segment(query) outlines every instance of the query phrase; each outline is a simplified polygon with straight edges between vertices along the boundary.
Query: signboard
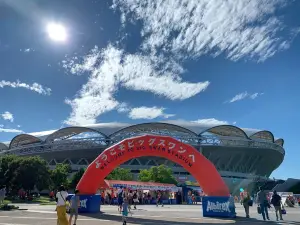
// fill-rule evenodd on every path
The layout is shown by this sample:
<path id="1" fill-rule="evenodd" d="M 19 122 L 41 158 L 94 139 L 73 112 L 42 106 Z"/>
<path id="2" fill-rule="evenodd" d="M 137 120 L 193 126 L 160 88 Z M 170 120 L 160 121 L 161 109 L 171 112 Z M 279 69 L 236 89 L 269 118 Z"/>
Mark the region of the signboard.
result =
<path id="1" fill-rule="evenodd" d="M 202 198 L 203 217 L 218 217 L 231 218 L 235 218 L 236 216 L 235 210 L 234 201 L 232 197 L 208 197 L 206 196 Z"/>
<path id="2" fill-rule="evenodd" d="M 112 172 L 112 170 L 130 159 L 146 156 L 152 156 L 165 158 L 170 160 L 186 169 L 200 184 L 201 181 L 201 186 L 207 195 L 212 196 L 229 196 L 229 190 L 227 186 L 212 162 L 205 157 L 196 149 L 190 145 L 181 142 L 171 137 L 151 135 L 146 135 L 142 136 L 136 137 L 126 139 L 106 149 L 90 164 L 76 187 L 82 193 L 96 193 L 100 185 L 104 183 L 104 179 Z"/>
<path id="3" fill-rule="evenodd" d="M 134 190 L 143 190 L 158 191 L 156 190 L 165 191 L 169 191 L 176 192 L 181 191 L 182 188 L 181 187 L 171 186 L 161 186 L 139 185 L 121 184 L 113 184 L 112 187 L 115 188 L 119 188 L 123 187 L 128 188 Z"/>
<path id="4" fill-rule="evenodd" d="M 100 212 L 101 198 L 101 196 L 99 195 L 79 195 L 80 199 L 80 207 L 78 208 L 78 212 L 81 213 L 95 213 Z M 69 195 L 67 198 L 68 201 L 70 201 L 70 200 L 73 195 Z"/>

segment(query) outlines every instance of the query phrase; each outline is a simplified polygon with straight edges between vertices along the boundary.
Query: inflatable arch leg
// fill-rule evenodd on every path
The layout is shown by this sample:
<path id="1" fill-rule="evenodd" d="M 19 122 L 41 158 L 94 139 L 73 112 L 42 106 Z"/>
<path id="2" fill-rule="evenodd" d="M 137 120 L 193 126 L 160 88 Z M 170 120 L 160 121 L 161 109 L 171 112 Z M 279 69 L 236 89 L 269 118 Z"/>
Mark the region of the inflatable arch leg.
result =
<path id="1" fill-rule="evenodd" d="M 228 188 L 213 164 L 198 151 L 194 147 L 167 136 L 145 135 L 126 139 L 106 149 L 90 164 L 79 182 L 77 188 L 81 194 L 88 194 L 92 195 L 96 193 L 100 185 L 104 180 L 115 168 L 131 159 L 146 156 L 153 156 L 165 158 L 178 164 L 184 168 L 196 179 L 203 190 L 208 196 L 215 197 L 209 201 L 209 205 L 219 197 L 225 197 L 229 198 L 230 193 Z"/>

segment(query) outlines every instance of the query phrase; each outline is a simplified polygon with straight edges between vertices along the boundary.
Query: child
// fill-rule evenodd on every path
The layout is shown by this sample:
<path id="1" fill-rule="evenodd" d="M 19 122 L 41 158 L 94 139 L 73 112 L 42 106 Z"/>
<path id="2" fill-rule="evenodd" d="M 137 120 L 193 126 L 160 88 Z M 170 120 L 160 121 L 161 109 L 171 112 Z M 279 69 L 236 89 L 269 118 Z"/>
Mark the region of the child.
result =
<path id="1" fill-rule="evenodd" d="M 122 213 L 122 219 L 123 225 L 126 225 L 127 224 L 128 208 L 128 199 L 126 198 L 123 199 L 122 210 L 123 210 Z"/>
<path id="2" fill-rule="evenodd" d="M 72 224 L 72 220 L 73 216 L 75 216 L 74 221 L 74 223 L 73 224 L 76 225 L 76 223 L 78 216 L 78 209 L 80 206 L 80 198 L 78 194 L 79 194 L 79 191 L 77 190 L 75 190 L 75 195 L 72 196 L 70 202 L 70 210 L 69 225 L 71 225 Z"/>

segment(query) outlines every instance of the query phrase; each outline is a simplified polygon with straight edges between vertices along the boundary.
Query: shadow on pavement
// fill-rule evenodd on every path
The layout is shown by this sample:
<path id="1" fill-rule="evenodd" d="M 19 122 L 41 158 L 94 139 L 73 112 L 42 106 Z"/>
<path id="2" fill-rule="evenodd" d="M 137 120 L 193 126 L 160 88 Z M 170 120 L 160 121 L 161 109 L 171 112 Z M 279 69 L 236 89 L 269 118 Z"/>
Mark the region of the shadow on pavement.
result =
<path id="1" fill-rule="evenodd" d="M 165 220 L 154 218 L 153 219 L 147 218 L 134 217 L 129 216 L 127 219 L 128 224 L 149 224 L 170 225 L 194 225 L 199 224 L 203 225 L 214 224 L 248 224 L 267 223 L 265 222 L 260 220 L 254 219 L 248 219 L 241 217 L 235 218 L 237 219 L 214 218 L 199 218 L 199 220 L 195 220 L 187 222 L 189 220 L 188 218 L 184 219 L 179 219 L 183 221 L 178 221 L 178 219 L 174 218 L 173 221 L 169 218 L 169 220 Z M 107 220 L 119 222 L 121 223 L 122 219 L 120 214 L 120 216 L 107 214 L 105 213 L 99 213 L 95 214 L 81 214 L 87 217 L 89 217 L 97 219 Z M 274 221 L 268 221 L 267 224 L 278 224 L 278 222 Z M 294 223 L 289 221 L 287 224 L 300 224 L 300 223 L 296 222 Z"/>

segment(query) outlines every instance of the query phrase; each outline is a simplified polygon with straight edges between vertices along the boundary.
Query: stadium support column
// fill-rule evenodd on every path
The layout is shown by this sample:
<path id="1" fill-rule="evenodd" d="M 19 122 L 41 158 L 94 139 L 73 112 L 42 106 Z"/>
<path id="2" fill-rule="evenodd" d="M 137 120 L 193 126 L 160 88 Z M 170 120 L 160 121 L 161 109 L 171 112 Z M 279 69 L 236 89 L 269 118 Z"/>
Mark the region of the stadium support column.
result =
<path id="1" fill-rule="evenodd" d="M 203 154 L 203 150 L 201 146 L 199 147 L 199 151 L 202 155 Z"/>

